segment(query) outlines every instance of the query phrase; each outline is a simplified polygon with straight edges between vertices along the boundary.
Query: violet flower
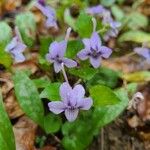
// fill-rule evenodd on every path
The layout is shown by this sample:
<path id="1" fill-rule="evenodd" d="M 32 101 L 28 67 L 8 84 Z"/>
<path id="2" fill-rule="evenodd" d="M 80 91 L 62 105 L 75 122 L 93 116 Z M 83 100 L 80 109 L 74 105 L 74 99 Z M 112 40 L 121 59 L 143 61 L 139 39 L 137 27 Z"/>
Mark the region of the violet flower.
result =
<path id="1" fill-rule="evenodd" d="M 95 15 L 99 15 L 104 14 L 102 13 L 106 10 L 105 9 L 102 5 L 95 5 L 97 6 L 93 6 L 86 9 L 86 11 L 88 14 Z"/>
<path id="2" fill-rule="evenodd" d="M 145 47 L 136 47 L 135 49 L 134 47 L 134 52 L 141 56 L 145 58 L 148 63 L 150 64 L 150 49 Z"/>
<path id="3" fill-rule="evenodd" d="M 102 21 L 104 25 L 109 25 L 110 27 L 110 28 L 106 33 L 104 36 L 104 40 L 107 41 L 111 38 L 109 37 L 116 37 L 118 35 L 119 31 L 120 30 L 118 30 L 121 25 L 121 23 L 113 20 L 113 17 L 112 19 L 111 14 L 109 10 L 106 10 L 104 14 L 103 15 L 103 20 Z"/>
<path id="4" fill-rule="evenodd" d="M 89 39 L 85 38 L 87 39 L 83 39 L 83 41 L 85 48 L 78 53 L 77 55 L 81 60 L 85 60 L 89 58 L 90 60 L 90 62 L 94 68 L 98 68 L 100 65 L 102 57 L 103 58 L 107 58 L 111 55 L 112 51 L 111 49 L 105 46 L 100 45 L 102 44 L 102 43 L 100 38 L 97 32 L 93 32 L 91 38 Z"/>
<path id="5" fill-rule="evenodd" d="M 56 15 L 55 10 L 51 7 L 47 5 L 46 6 L 45 0 L 38 0 L 35 6 L 42 12 L 44 16 L 46 16 L 47 19 L 45 25 L 47 28 L 52 27 L 58 28 L 56 21 Z"/>
<path id="6" fill-rule="evenodd" d="M 79 111 L 80 110 L 89 110 L 91 107 L 93 103 L 92 99 L 89 97 L 84 99 L 85 91 L 82 85 L 76 85 L 72 90 L 72 87 L 66 82 L 60 86 L 60 94 L 62 101 L 49 102 L 48 105 L 50 111 L 56 114 L 61 114 L 59 113 L 65 112 L 65 115 L 68 121 L 72 122 L 73 121 L 77 118 Z"/>
<path id="7" fill-rule="evenodd" d="M 65 40 L 64 40 L 60 42 L 55 41 L 51 43 L 50 47 L 49 48 L 49 52 L 46 56 L 46 58 L 49 62 L 54 63 L 54 69 L 56 73 L 57 73 L 62 70 L 62 64 L 69 68 L 71 68 L 77 66 L 77 63 L 75 61 L 64 57 L 65 51 L 66 53 L 67 44 L 67 40 L 69 36 L 71 29 L 72 28 L 68 28 Z"/>
<path id="8" fill-rule="evenodd" d="M 23 62 L 25 59 L 24 55 L 22 54 L 26 48 L 27 47 L 22 41 L 22 39 L 18 29 L 17 30 L 17 26 L 15 29 L 16 35 L 12 40 L 13 41 L 9 41 L 11 42 L 6 46 L 5 51 L 10 53 L 13 57 L 15 60 L 15 62 Z"/>

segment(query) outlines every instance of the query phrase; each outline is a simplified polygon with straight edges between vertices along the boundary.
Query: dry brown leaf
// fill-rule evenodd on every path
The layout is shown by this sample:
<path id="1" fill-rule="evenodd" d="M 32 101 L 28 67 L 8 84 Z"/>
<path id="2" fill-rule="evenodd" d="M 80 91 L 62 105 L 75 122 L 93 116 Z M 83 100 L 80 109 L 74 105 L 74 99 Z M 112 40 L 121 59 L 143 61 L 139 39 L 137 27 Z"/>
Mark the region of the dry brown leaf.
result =
<path id="1" fill-rule="evenodd" d="M 4 6 L 6 11 L 12 11 L 16 9 L 17 7 L 21 6 L 21 0 L 8 0 L 6 1 Z"/>
<path id="2" fill-rule="evenodd" d="M 16 150 L 35 150 L 34 143 L 36 135 L 35 135 L 37 127 L 37 126 L 33 121 L 26 117 L 21 117 L 23 118 L 20 118 L 18 122 L 14 125 L 13 129 L 15 137 L 16 145 Z"/>
<path id="3" fill-rule="evenodd" d="M 4 101 L 5 107 L 8 114 L 11 119 L 17 118 L 23 115 L 24 113 L 21 109 L 17 101 L 16 102 L 16 98 L 13 89 L 7 96 Z"/>
<path id="4" fill-rule="evenodd" d="M 41 149 L 39 150 L 56 150 L 56 148 L 51 146 L 46 146 Z"/>

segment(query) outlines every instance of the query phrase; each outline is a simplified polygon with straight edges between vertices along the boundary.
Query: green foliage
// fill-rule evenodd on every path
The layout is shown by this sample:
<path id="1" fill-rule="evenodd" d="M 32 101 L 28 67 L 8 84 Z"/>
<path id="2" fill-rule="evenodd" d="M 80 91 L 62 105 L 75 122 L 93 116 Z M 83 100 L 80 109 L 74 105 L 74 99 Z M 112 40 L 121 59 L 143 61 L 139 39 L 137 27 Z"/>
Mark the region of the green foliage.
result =
<path id="1" fill-rule="evenodd" d="M 15 145 L 15 140 L 13 132 L 11 123 L 6 112 L 2 101 L 2 96 L 0 92 L 0 148 L 3 150 L 16 150 Z"/>
<path id="2" fill-rule="evenodd" d="M 67 46 L 66 57 L 71 58 L 75 58 L 77 54 L 83 47 L 83 45 L 81 41 L 79 40 L 71 40 L 73 41 L 69 41 Z"/>
<path id="3" fill-rule="evenodd" d="M 124 20 L 124 24 L 128 26 L 128 28 L 133 29 L 131 30 L 136 30 L 137 29 L 146 27 L 148 24 L 148 18 L 144 15 L 138 12 L 134 12 L 126 16 Z"/>
<path id="4" fill-rule="evenodd" d="M 45 58 L 45 56 L 48 52 L 51 41 L 52 43 L 52 38 L 50 37 L 40 37 L 40 51 L 39 52 L 41 56 Z"/>
<path id="5" fill-rule="evenodd" d="M 121 89 L 116 92 L 116 96 L 121 100 L 117 104 L 100 107 L 96 107 L 95 109 L 88 112 L 82 114 L 76 121 L 72 123 L 66 122 L 62 127 L 62 132 L 64 136 L 64 137 L 62 140 L 62 144 L 65 150 L 83 150 L 87 148 L 87 147 L 91 142 L 94 136 L 97 135 L 100 128 L 114 120 L 124 109 L 127 106 L 128 102 L 128 98 L 127 94 L 125 90 Z"/>
<path id="6" fill-rule="evenodd" d="M 31 80 L 33 81 L 37 88 L 44 88 L 49 85 L 49 81 L 50 82 L 48 79 L 40 78 L 42 79 L 35 79 Z"/>
<path id="7" fill-rule="evenodd" d="M 100 0 L 101 4 L 104 6 L 108 7 L 113 5 L 114 4 L 116 0 Z"/>
<path id="8" fill-rule="evenodd" d="M 90 95 L 92 98 L 94 102 L 94 106 L 97 107 L 101 106 L 112 105 L 118 103 L 120 100 L 118 98 L 111 89 L 105 86 L 99 85 L 95 85 L 97 86 L 94 86 L 89 89 Z"/>
<path id="9" fill-rule="evenodd" d="M 46 98 L 52 101 L 59 100 L 60 100 L 59 90 L 60 84 L 61 83 L 56 83 L 58 82 L 54 83 L 51 83 L 47 86 L 45 88 L 41 93 L 40 96 L 40 98 Z"/>
<path id="10" fill-rule="evenodd" d="M 55 115 L 51 113 L 49 114 L 48 115 L 44 117 L 44 128 L 47 134 L 54 133 L 58 131 L 59 131 L 59 130 L 61 126 L 61 124 L 62 122 L 60 117 Z"/>
<path id="11" fill-rule="evenodd" d="M 115 5 L 114 4 L 111 8 L 111 9 L 113 16 L 117 19 L 115 20 L 122 21 L 124 19 L 125 15 L 123 11 L 119 6 Z"/>
<path id="12" fill-rule="evenodd" d="M 81 12 L 77 19 L 75 24 L 76 28 L 76 29 L 78 33 L 81 38 L 90 37 L 93 30 L 93 28 L 92 17 L 88 15 L 87 14 L 82 12 L 82 14 Z M 88 26 L 88 30 L 87 28 Z"/>
<path id="13" fill-rule="evenodd" d="M 89 87 L 95 85 L 103 85 L 113 88 L 117 85 L 119 76 L 119 73 L 115 71 L 108 68 L 101 67 L 101 68 L 97 70 L 96 74 L 94 74 L 92 78 L 87 82 L 87 86 Z"/>
<path id="14" fill-rule="evenodd" d="M 70 68 L 69 73 L 73 75 L 81 78 L 85 80 L 90 80 L 96 73 L 98 71 L 93 68 L 91 68 L 85 67 L 85 68 L 71 69 Z"/>
<path id="15" fill-rule="evenodd" d="M 137 72 L 124 74 L 122 76 L 123 79 L 130 82 L 143 82 L 150 81 L 150 71 L 141 71 Z"/>
<path id="16" fill-rule="evenodd" d="M 22 109 L 26 114 L 28 116 L 34 121 L 42 127 L 43 127 L 43 122 L 44 112 L 43 105 L 40 99 L 39 94 L 36 87 L 34 83 L 24 72 L 18 71 L 16 73 L 13 78 L 14 82 L 15 92 L 17 99 Z"/>
<path id="17" fill-rule="evenodd" d="M 26 13 L 22 13 L 16 16 L 16 18 L 15 22 L 18 27 L 21 34 L 22 38 L 26 45 L 30 46 L 29 47 L 33 46 L 36 36 L 36 24 L 34 15 L 30 12 L 24 12 Z"/>
<path id="18" fill-rule="evenodd" d="M 4 65 L 6 68 L 10 68 L 10 67 L 12 63 L 12 58 L 9 53 L 5 52 L 3 48 L 3 47 L 0 46 L 0 64 Z"/>
<path id="19" fill-rule="evenodd" d="M 10 41 L 12 37 L 12 31 L 10 27 L 7 23 L 3 22 L 0 22 L 0 47 L 4 49 L 2 50 L 4 51 L 6 46 Z"/>
<path id="20" fill-rule="evenodd" d="M 150 34 L 142 31 L 140 31 L 136 30 L 138 31 L 134 30 L 132 31 L 128 31 L 124 33 L 119 37 L 119 41 L 117 42 L 124 42 L 129 41 L 139 43 L 150 42 Z"/>

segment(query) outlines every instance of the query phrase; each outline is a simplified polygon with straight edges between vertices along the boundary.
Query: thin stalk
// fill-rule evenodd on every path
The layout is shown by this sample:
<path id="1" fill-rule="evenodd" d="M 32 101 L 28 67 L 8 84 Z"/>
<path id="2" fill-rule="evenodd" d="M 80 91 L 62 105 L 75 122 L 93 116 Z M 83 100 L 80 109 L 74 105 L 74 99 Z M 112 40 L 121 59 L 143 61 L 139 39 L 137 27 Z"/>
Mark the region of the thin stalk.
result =
<path id="1" fill-rule="evenodd" d="M 69 83 L 66 72 L 65 73 L 64 63 L 61 64 L 62 68 L 62 73 L 66 82 L 69 84 Z"/>

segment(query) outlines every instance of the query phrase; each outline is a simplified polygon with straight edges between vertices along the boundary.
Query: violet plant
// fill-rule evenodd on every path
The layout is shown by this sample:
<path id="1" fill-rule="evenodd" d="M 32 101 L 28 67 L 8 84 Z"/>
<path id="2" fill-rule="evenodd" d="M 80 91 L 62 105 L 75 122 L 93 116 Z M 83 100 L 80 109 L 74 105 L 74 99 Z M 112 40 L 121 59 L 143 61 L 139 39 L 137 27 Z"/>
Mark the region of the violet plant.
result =
<path id="1" fill-rule="evenodd" d="M 25 114 L 35 122 L 44 130 L 46 134 L 52 134 L 60 132 L 63 137 L 60 140 L 62 145 L 65 150 L 85 150 L 91 142 L 94 136 L 98 135 L 100 129 L 115 119 L 128 105 L 128 97 L 126 89 L 123 88 L 117 89 L 117 87 L 120 76 L 118 72 L 105 67 L 103 67 L 103 60 L 109 58 L 113 51 L 113 50 L 105 45 L 105 40 L 108 41 L 111 37 L 115 37 L 118 35 L 120 24 L 112 18 L 111 13 L 107 9 L 100 5 L 86 9 L 87 13 L 81 12 L 75 22 L 73 32 L 78 32 L 78 38 L 71 40 L 70 37 L 71 27 L 68 28 L 65 38 L 62 40 L 58 41 L 58 39 L 53 40 L 54 37 L 47 40 L 45 36 L 43 44 L 40 40 L 39 64 L 41 70 L 46 74 L 46 78 L 32 79 L 29 78 L 30 72 L 26 71 L 16 71 L 13 77 L 15 93 L 19 104 Z M 22 28 L 18 28 L 15 37 L 7 42 L 6 49 L 13 57 L 16 62 L 26 61 L 23 52 L 27 46 L 24 44 L 20 34 Z M 38 0 L 35 5 L 47 19 L 45 25 L 47 28 L 52 27 L 58 28 L 56 21 L 56 11 L 43 0 Z M 102 27 L 109 26 L 105 33 L 101 35 L 100 30 L 98 25 L 99 21 L 102 23 Z M 33 30 L 37 28 L 33 25 L 25 27 L 24 36 L 31 35 L 27 32 L 34 26 Z M 20 19 L 23 17 L 18 17 L 19 19 L 15 22 L 22 27 L 25 23 Z M 146 50 L 143 55 L 147 60 L 150 52 Z M 101 18 L 97 18 L 93 15 L 97 15 Z M 92 17 L 87 14 L 92 14 Z M 89 59 L 90 63 L 86 60 Z M 64 112 L 65 116 L 62 114 Z"/>

